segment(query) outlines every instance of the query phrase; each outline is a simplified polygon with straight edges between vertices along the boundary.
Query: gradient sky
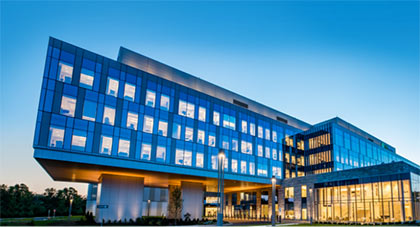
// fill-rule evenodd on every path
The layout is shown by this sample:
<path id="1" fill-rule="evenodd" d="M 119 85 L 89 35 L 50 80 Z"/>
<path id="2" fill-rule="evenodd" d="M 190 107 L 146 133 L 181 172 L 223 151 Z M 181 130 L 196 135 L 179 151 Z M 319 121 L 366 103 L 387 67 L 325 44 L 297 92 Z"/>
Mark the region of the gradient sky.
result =
<path id="1" fill-rule="evenodd" d="M 291 1 L 258 3 L 253 2 L 127 2 L 118 4 L 113 2 L 14 2 L 1 1 L 1 122 L 0 129 L 1 141 L 0 184 L 26 183 L 33 191 L 42 192 L 47 187 L 75 186 L 82 194 L 86 193 L 86 184 L 54 182 L 33 158 L 32 143 L 48 40 L 52 36 L 110 58 L 116 59 L 119 47 L 123 46 L 155 59 L 272 107 L 309 123 L 316 123 L 338 116 L 395 147 L 398 153 L 420 165 L 420 156 L 419 1 L 354 2 L 334 1 L 307 1 L 297 2 Z"/>

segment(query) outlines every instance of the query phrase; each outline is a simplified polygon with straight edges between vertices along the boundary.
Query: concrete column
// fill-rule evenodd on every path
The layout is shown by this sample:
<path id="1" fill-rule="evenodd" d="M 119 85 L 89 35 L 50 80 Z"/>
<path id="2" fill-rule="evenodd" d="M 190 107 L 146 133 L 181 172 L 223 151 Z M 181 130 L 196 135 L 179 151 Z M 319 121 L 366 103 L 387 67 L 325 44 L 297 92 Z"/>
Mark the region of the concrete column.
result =
<path id="1" fill-rule="evenodd" d="M 91 212 L 95 217 L 96 213 L 96 205 L 98 188 L 98 184 L 94 183 L 92 183 L 88 185 L 88 189 L 86 205 L 86 213 L 89 212 Z"/>
<path id="2" fill-rule="evenodd" d="M 301 200 L 302 202 L 301 195 L 301 185 L 297 185 L 299 186 L 294 187 L 294 211 L 296 221 L 301 219 Z"/>
<path id="3" fill-rule="evenodd" d="M 183 218 L 186 213 L 188 213 L 192 216 L 189 218 L 193 219 L 196 218 L 201 219 L 203 216 L 203 211 L 204 207 L 203 200 L 204 194 L 203 185 L 202 183 L 182 182 L 181 183 L 182 197 L 183 201 L 182 218 Z"/>
<path id="4" fill-rule="evenodd" d="M 144 178 L 112 175 L 104 175 L 101 176 L 101 183 L 99 199 L 99 203 L 96 212 L 97 214 L 96 219 L 100 222 L 103 220 L 107 221 L 122 220 L 122 221 L 131 219 L 135 220 L 137 218 L 142 216 L 142 209 L 144 185 Z"/>
<path id="5" fill-rule="evenodd" d="M 257 218 L 260 218 L 261 216 L 261 191 L 259 190 L 257 190 L 256 195 L 257 199 L 256 197 L 256 212 Z"/>
<path id="6" fill-rule="evenodd" d="M 272 190 L 269 190 L 268 193 L 268 217 L 271 221 L 270 217 L 271 219 L 272 211 Z"/>
<path id="7" fill-rule="evenodd" d="M 227 197 L 228 201 L 227 212 L 228 217 L 232 217 L 232 193 L 229 193 Z"/>
<path id="8" fill-rule="evenodd" d="M 284 187 L 280 187 L 278 200 L 279 208 L 279 215 L 281 215 L 282 219 L 283 220 L 285 216 L 285 192 Z"/>

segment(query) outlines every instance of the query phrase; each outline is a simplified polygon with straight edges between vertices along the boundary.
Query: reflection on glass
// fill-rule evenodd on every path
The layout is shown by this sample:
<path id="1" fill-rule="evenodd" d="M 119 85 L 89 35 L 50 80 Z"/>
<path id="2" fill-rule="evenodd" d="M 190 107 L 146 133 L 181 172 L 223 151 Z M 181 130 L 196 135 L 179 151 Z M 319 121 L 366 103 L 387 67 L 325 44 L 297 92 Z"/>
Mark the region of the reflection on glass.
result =
<path id="1" fill-rule="evenodd" d="M 169 111 L 170 100 L 169 96 L 162 94 L 161 97 L 160 103 L 160 107 L 162 110 Z"/>
<path id="2" fill-rule="evenodd" d="M 137 130 L 138 118 L 138 114 L 132 112 L 128 112 L 127 117 L 127 124 L 126 126 L 127 128 Z"/>
<path id="3" fill-rule="evenodd" d="M 116 97 L 117 97 L 118 93 L 119 81 L 115 79 L 111 78 L 108 78 L 106 94 L 109 95 Z"/>
<path id="4" fill-rule="evenodd" d="M 145 105 L 148 106 L 149 106 L 154 108 L 155 106 L 156 93 L 155 92 L 151 90 L 147 90 L 146 93 L 146 98 Z"/>
<path id="5" fill-rule="evenodd" d="M 83 87 L 88 89 L 92 89 L 93 85 L 94 77 L 94 72 L 90 70 L 83 68 L 82 68 L 80 76 L 80 87 Z"/>
<path id="6" fill-rule="evenodd" d="M 156 157 L 157 161 L 159 161 L 164 162 L 166 158 L 166 147 L 162 146 L 157 146 L 156 153 Z"/>
<path id="7" fill-rule="evenodd" d="M 115 115 L 115 108 L 109 107 L 110 106 L 105 106 L 104 108 L 103 123 L 106 124 L 110 125 L 114 125 Z"/>
<path id="8" fill-rule="evenodd" d="M 118 156 L 127 157 L 129 156 L 130 141 L 129 140 L 121 139 L 119 141 Z"/>
<path id="9" fill-rule="evenodd" d="M 58 72 L 58 80 L 67 83 L 71 83 L 72 79 L 73 67 L 71 64 L 64 62 L 60 61 L 59 63 Z"/>
<path id="10" fill-rule="evenodd" d="M 74 117 L 75 110 L 76 104 L 76 99 L 71 97 L 65 96 L 63 95 L 62 97 L 60 113 L 61 114 L 72 117 Z"/>
<path id="11" fill-rule="evenodd" d="M 125 84 L 124 91 L 124 99 L 128 100 L 129 101 L 134 101 L 135 97 L 135 92 L 136 88 L 135 85 L 133 85 L 129 83 L 126 82 Z"/>
<path id="12" fill-rule="evenodd" d="M 100 153 L 103 154 L 111 155 L 112 147 L 112 137 L 110 137 L 102 135 L 101 138 L 101 148 Z"/>
<path id="13" fill-rule="evenodd" d="M 86 133 L 85 131 L 75 130 L 73 131 L 72 142 L 72 150 L 84 151 L 85 150 L 86 140 Z"/>
<path id="14" fill-rule="evenodd" d="M 52 147 L 61 148 L 63 147 L 64 135 L 64 128 L 59 127 L 55 126 L 51 126 L 50 128 L 49 139 L 49 146 Z"/>
<path id="15" fill-rule="evenodd" d="M 150 160 L 151 156 L 151 144 L 147 143 L 142 143 L 141 152 L 141 157 L 139 157 L 143 160 Z"/>

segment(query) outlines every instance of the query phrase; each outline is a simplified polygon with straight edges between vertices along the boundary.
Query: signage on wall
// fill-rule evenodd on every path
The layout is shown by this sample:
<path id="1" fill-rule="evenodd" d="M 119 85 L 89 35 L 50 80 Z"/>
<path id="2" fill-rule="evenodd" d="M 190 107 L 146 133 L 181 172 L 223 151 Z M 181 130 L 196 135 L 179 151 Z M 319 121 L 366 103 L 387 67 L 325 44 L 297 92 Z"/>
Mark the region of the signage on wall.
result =
<path id="1" fill-rule="evenodd" d="M 108 205 L 97 205 L 97 208 L 100 209 L 105 209 L 109 207 Z"/>

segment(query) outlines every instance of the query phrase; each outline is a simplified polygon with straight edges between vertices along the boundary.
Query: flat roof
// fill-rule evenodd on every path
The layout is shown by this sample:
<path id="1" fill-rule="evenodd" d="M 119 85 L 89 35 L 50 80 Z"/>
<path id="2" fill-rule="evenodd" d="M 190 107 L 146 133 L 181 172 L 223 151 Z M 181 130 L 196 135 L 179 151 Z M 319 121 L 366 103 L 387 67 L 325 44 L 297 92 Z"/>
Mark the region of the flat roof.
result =
<path id="1" fill-rule="evenodd" d="M 395 154 L 395 148 L 387 143 L 379 139 L 363 130 L 344 120 L 338 117 L 336 117 L 313 125 L 313 127 L 315 127 L 326 124 L 330 123 L 334 123 L 368 140 L 382 147 L 382 143 L 389 147 Z"/>
<path id="2" fill-rule="evenodd" d="M 297 128 L 303 131 L 309 129 L 311 125 L 303 121 L 269 107 L 238 94 L 216 85 L 197 77 L 172 67 L 123 47 L 120 47 L 118 58 L 118 61 L 122 63 L 141 70 L 151 74 L 173 82 L 190 88 L 203 93 L 235 105 L 234 100 L 236 100 L 247 105 L 249 108 L 243 108 L 283 123 L 286 122 L 279 121 L 278 117 L 287 121 L 287 125 Z"/>

